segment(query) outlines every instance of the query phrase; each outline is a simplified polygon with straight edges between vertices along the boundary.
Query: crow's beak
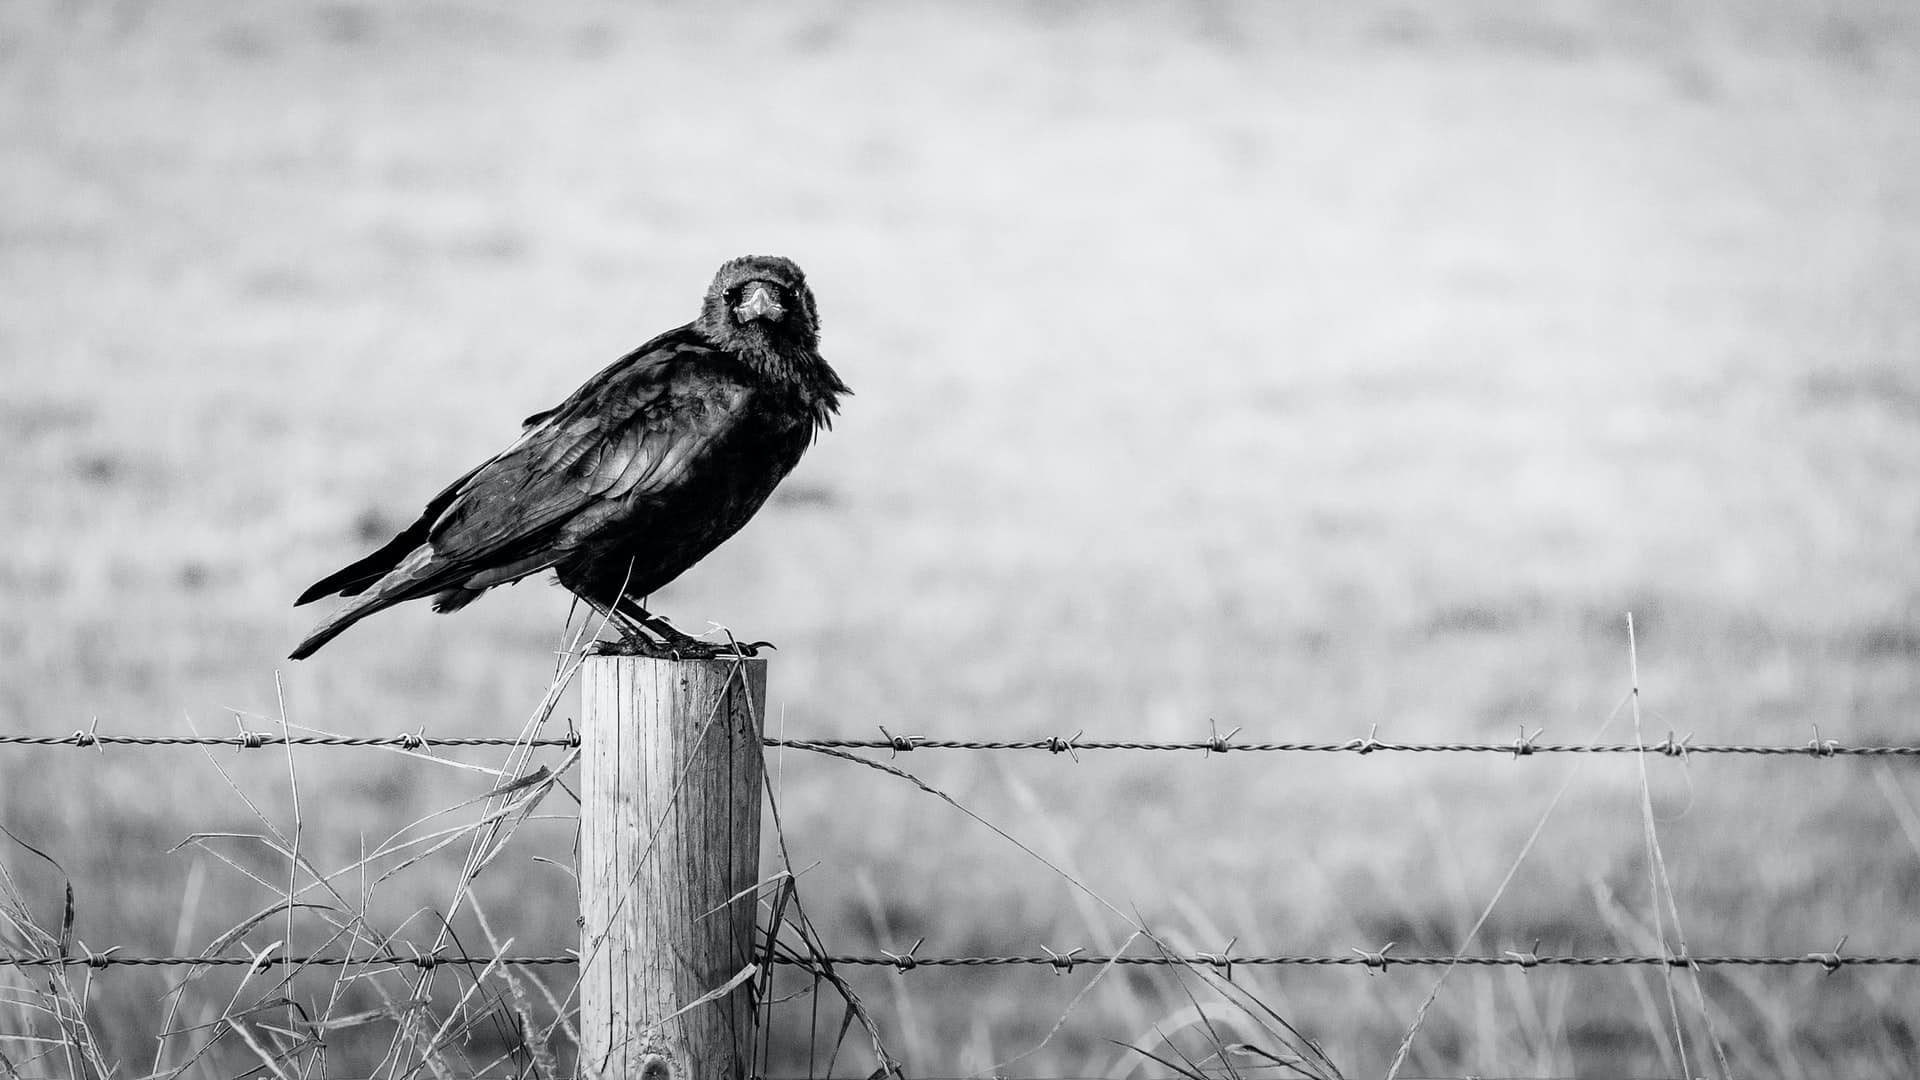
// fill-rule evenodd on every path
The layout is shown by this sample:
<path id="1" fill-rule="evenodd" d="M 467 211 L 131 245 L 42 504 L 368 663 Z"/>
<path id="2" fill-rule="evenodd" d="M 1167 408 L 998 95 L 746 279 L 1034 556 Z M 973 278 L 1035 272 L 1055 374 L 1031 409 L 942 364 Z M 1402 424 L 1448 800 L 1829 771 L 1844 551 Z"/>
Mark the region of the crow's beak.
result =
<path id="1" fill-rule="evenodd" d="M 762 318 L 772 321 L 778 321 L 784 316 L 785 310 L 778 302 L 766 286 L 757 284 L 750 289 L 747 296 L 734 310 L 738 318 L 743 322 L 747 322 Z"/>

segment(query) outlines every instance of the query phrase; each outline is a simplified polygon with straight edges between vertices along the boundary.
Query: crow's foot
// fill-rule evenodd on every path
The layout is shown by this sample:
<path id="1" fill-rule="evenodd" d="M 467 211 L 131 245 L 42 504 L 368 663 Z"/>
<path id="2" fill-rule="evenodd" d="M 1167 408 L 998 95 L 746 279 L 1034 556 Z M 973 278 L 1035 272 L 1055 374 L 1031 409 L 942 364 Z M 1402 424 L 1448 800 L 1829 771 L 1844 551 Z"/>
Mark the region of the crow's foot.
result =
<path id="1" fill-rule="evenodd" d="M 588 651 L 594 655 L 633 656 L 680 661 L 753 658 L 759 655 L 761 649 L 774 649 L 773 643 L 762 641 L 713 643 L 681 634 L 661 642 L 640 634 L 615 640 L 595 642 Z"/>

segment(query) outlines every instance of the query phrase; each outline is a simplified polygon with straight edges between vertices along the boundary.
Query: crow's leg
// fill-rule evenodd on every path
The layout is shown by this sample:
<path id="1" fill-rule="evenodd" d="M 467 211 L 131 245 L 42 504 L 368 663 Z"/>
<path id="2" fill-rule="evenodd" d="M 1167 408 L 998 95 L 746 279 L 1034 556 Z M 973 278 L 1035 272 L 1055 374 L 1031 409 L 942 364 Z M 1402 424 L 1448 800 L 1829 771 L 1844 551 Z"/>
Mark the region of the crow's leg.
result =
<path id="1" fill-rule="evenodd" d="M 618 614 L 660 640 L 660 652 L 649 655 L 666 655 L 678 659 L 712 659 L 718 657 L 751 657 L 756 655 L 759 648 L 770 643 L 741 643 L 730 640 L 725 643 L 713 643 L 685 634 L 663 618 L 647 611 L 639 599 L 623 594 L 615 605 Z"/>
<path id="2" fill-rule="evenodd" d="M 595 655 L 667 656 L 660 644 L 649 637 L 643 623 L 639 622 L 616 605 L 611 607 L 591 598 L 582 596 L 606 623 L 617 629 L 621 636 L 618 641 L 597 641 L 588 650 Z"/>
<path id="3" fill-rule="evenodd" d="M 598 641 L 590 650 L 597 655 L 618 655 L 680 660 L 709 659 L 719 655 L 733 655 L 727 648 L 709 643 L 682 633 L 665 620 L 646 611 L 639 601 L 624 596 L 610 606 L 589 598 L 588 603 L 621 633 L 619 641 Z"/>

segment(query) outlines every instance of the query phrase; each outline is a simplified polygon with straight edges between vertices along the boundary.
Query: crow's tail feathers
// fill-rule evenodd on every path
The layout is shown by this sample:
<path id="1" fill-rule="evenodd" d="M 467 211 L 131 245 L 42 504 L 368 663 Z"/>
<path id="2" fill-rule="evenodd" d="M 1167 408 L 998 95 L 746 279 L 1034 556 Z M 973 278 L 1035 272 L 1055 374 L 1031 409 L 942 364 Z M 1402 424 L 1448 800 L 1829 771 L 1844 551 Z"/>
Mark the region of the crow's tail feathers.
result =
<path id="1" fill-rule="evenodd" d="M 357 596 L 410 560 L 421 547 L 428 543 L 433 526 L 458 495 L 465 484 L 484 467 L 483 463 L 451 484 L 432 499 L 416 520 L 377 550 L 316 582 L 294 602 L 297 607 L 329 595 Z"/>
<path id="2" fill-rule="evenodd" d="M 289 658 L 293 660 L 304 660 L 362 618 L 411 597 L 407 595 L 394 595 L 376 594 L 358 599 L 327 618 L 319 625 L 294 649 Z"/>
<path id="3" fill-rule="evenodd" d="M 434 593 L 444 586 L 435 579 L 448 570 L 448 563 L 436 559 L 430 548 L 419 547 L 403 555 L 384 572 L 372 570 L 372 560 L 385 552 L 376 553 L 316 584 L 301 599 L 301 603 L 335 592 L 355 597 L 352 601 L 328 617 L 289 655 L 292 660 L 305 659 L 358 620 L 399 603 Z M 350 582 L 345 588 L 333 583 L 337 581 Z"/>
<path id="4" fill-rule="evenodd" d="M 315 582 L 296 599 L 294 606 L 298 607 L 332 595 L 356 596 L 393 569 L 396 561 L 395 554 L 383 548 Z"/>
<path id="5" fill-rule="evenodd" d="M 297 607 L 330 595 L 357 596 L 389 574 L 410 557 L 426 541 L 429 522 L 424 518 L 375 551 L 314 583 L 294 601 Z"/>

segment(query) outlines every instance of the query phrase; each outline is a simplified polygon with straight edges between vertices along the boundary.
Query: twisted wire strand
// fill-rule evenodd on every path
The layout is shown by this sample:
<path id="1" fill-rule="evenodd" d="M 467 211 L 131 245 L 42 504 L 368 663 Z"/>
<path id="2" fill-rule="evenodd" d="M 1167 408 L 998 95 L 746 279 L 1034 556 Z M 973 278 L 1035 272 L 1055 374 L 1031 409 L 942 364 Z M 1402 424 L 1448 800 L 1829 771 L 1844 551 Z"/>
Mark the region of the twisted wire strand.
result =
<path id="1" fill-rule="evenodd" d="M 1272 956 L 1225 956 L 1214 954 L 1179 956 L 1143 955 L 1100 956 L 1055 954 L 1036 956 L 916 957 L 906 956 L 826 956 L 818 961 L 840 966 L 890 966 L 905 971 L 924 966 L 953 967 L 1036 966 L 1067 970 L 1082 966 L 1185 966 L 1227 968 L 1234 966 L 1353 966 L 1379 969 L 1398 966 L 1423 967 L 1437 966 L 1534 967 L 1670 966 L 1675 967 L 1746 966 L 1769 967 L 1818 966 L 1832 970 L 1846 966 L 1920 966 L 1920 956 L 1860 956 L 1825 954 L 1794 956 L 1672 956 L 1646 955 L 1555 956 L 1510 955 L 1494 956 L 1397 956 L 1375 952 L 1345 956 L 1278 955 Z M 777 958 L 774 962 L 809 967 L 813 962 L 806 957 Z"/>
<path id="2" fill-rule="evenodd" d="M 1080 751 L 1310 753 L 1482 753 L 1522 757 L 1540 754 L 1644 754 L 1683 758 L 1696 754 L 1792 757 L 1920 757 L 1920 745 L 1846 744 L 1818 737 L 1801 744 L 1696 743 L 1670 735 L 1654 743 L 1570 744 L 1537 742 L 1537 734 L 1503 742 L 1391 742 L 1372 738 L 1314 742 L 1236 742 L 1229 736 L 1173 741 L 1107 740 L 1054 737 L 1024 740 L 971 740 L 889 735 L 878 738 L 763 738 L 767 748 L 869 750 L 899 753 L 919 750 L 1030 751 L 1077 755 Z M 0 734 L 0 746 L 55 747 L 155 747 L 188 746 L 257 749 L 290 745 L 351 748 L 388 747 L 408 750 L 472 747 L 580 748 L 579 732 L 551 738 L 525 739 L 483 736 L 430 737 L 419 732 L 385 736 L 285 735 L 246 731 L 230 735 L 117 735 L 88 730 L 62 735 Z"/>
<path id="3" fill-rule="evenodd" d="M 63 736 L 11 734 L 0 733 L 0 745 L 93 747 L 106 746 L 160 747 L 171 746 L 234 747 L 238 749 L 256 749 L 283 746 L 360 747 L 394 747 L 411 750 L 439 747 L 498 747 L 579 748 L 582 740 L 576 731 L 556 738 L 520 739 L 509 737 L 462 736 L 437 737 L 415 732 L 389 736 L 278 735 L 264 732 L 243 731 L 232 735 L 160 736 L 117 735 L 87 731 L 77 731 Z"/>
<path id="4" fill-rule="evenodd" d="M 1057 754 L 1081 751 L 1258 752 L 1301 753 L 1490 753 L 1517 756 L 1560 753 L 1583 754 L 1650 754 L 1679 757 L 1695 754 L 1741 754 L 1819 757 L 1852 756 L 1920 756 L 1920 745 L 1848 745 L 1829 740 L 1798 744 L 1696 744 L 1682 739 L 1642 744 L 1566 744 L 1538 743 L 1524 738 L 1506 742 L 1478 743 L 1456 742 L 1388 742 L 1370 738 L 1333 742 L 1241 743 L 1223 739 L 1154 742 L 1065 739 L 1021 740 L 956 740 L 898 736 L 878 739 L 763 739 L 765 746 L 807 749 L 887 750 L 897 752 L 917 750 L 1046 751 Z"/>
<path id="5" fill-rule="evenodd" d="M 34 956 L 0 955 L 0 967 L 32 968 L 87 967 L 98 969 L 120 966 L 145 967 L 237 967 L 312 966 L 326 967 L 369 966 L 409 966 L 427 969 L 443 966 L 483 966 L 493 963 L 510 966 L 571 965 L 579 961 L 572 955 L 543 956 L 479 955 L 384 955 L 361 957 L 335 956 L 267 956 L 258 958 L 243 956 L 122 956 L 110 949 L 103 952 L 79 956 Z"/>
<path id="6" fill-rule="evenodd" d="M 1375 969 L 1458 965 L 1488 967 L 1615 967 L 1619 966 L 1712 967 L 1821 967 L 1830 973 L 1843 967 L 1920 967 L 1920 955 L 1854 955 L 1828 953 L 1776 956 L 1595 955 L 1554 956 L 1514 953 L 1492 956 L 1402 956 L 1359 950 L 1345 956 L 1189 954 L 1087 955 L 1075 950 L 1034 955 L 917 957 L 910 954 L 804 956 L 781 954 L 769 958 L 774 965 L 814 968 L 823 966 L 890 967 L 903 972 L 925 967 L 1042 967 L 1064 972 L 1078 967 L 1125 966 L 1193 966 L 1229 970 L 1235 966 L 1351 966 Z M 38 956 L 0 955 L 0 967 L 31 968 L 132 966 L 136 967 L 405 966 L 429 969 L 441 966 L 565 966 L 579 963 L 574 955 L 434 955 L 211 957 L 183 956 L 124 956 L 109 950 L 82 956 Z"/>

